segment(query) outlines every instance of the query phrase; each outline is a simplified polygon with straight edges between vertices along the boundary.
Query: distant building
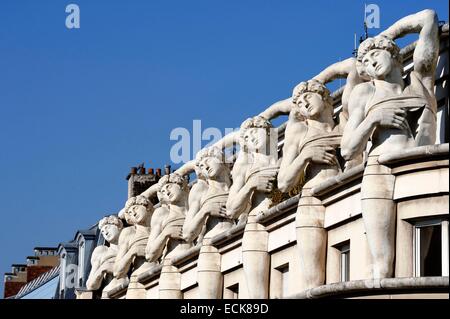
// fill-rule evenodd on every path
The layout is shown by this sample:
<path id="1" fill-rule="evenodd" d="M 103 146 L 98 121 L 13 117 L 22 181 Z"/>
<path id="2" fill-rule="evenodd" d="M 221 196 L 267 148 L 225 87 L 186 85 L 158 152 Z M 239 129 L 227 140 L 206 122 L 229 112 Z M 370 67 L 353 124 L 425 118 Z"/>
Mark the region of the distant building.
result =
<path id="1" fill-rule="evenodd" d="M 72 241 L 60 243 L 57 248 L 45 247 L 34 247 L 35 256 L 27 256 L 27 264 L 13 264 L 11 272 L 4 274 L 4 298 L 27 299 L 76 299 L 76 291 L 82 291 L 86 289 L 86 281 L 91 269 L 91 256 L 95 247 L 105 243 L 96 224 L 85 230 L 77 230 Z M 157 182 L 162 175 L 160 167 L 154 171 L 153 167 L 147 171 L 142 164 L 137 167 L 132 167 L 126 178 L 128 182 L 128 196 L 135 196 Z M 166 166 L 163 173 L 170 173 L 170 166 Z"/>
<path id="2" fill-rule="evenodd" d="M 57 252 L 56 248 L 48 247 L 34 247 L 35 256 L 27 256 L 27 264 L 12 264 L 12 272 L 4 274 L 4 298 L 12 298 L 17 295 L 22 288 L 43 274 L 58 266 L 59 262 L 59 257 L 56 252 Z"/>

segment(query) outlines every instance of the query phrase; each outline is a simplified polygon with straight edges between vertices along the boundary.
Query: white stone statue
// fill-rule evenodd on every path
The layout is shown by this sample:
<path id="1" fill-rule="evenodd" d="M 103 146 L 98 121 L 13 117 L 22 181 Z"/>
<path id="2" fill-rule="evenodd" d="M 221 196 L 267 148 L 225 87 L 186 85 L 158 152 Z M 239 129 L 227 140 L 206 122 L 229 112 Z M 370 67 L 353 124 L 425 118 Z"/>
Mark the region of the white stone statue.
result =
<path id="1" fill-rule="evenodd" d="M 151 232 L 146 249 L 146 258 L 149 263 L 155 263 L 160 261 L 163 266 L 160 276 L 159 283 L 159 299 L 182 299 L 181 287 L 181 275 L 176 267 L 172 265 L 171 259 L 177 255 L 182 253 L 193 246 L 191 242 L 186 242 L 183 237 L 183 226 L 188 209 L 188 202 L 189 188 L 186 179 L 175 173 L 163 176 L 159 181 L 159 190 L 157 194 L 161 204 L 155 211 L 151 223 Z"/>
<path id="2" fill-rule="evenodd" d="M 273 190 L 279 166 L 277 147 L 278 134 L 267 119 L 261 116 L 256 116 L 243 122 L 240 131 L 240 142 L 241 148 L 232 171 L 233 183 L 230 190 L 230 194 L 226 205 L 228 217 L 235 220 L 242 215 L 248 215 L 243 237 L 242 248 L 243 267 L 247 285 L 249 298 L 255 299 L 268 298 L 268 288 L 270 257 L 268 253 L 268 234 L 263 226 L 255 222 L 255 217 L 261 212 L 269 208 L 272 202 L 268 194 Z"/>
<path id="3" fill-rule="evenodd" d="M 378 163 L 378 158 L 381 154 L 402 150 L 416 146 L 434 144 L 436 137 L 436 117 L 437 105 L 434 93 L 434 78 L 439 49 L 438 30 L 438 18 L 433 10 L 425 10 L 401 19 L 376 37 L 367 39 L 359 45 L 357 57 L 357 68 L 361 75 L 371 80 L 356 86 L 349 99 L 349 119 L 344 132 L 342 142 L 342 154 L 345 159 L 350 160 L 365 150 L 369 139 L 372 143 L 361 187 L 362 199 L 362 213 L 373 264 L 373 278 L 393 277 L 396 208 L 393 198 L 394 178 L 389 168 Z M 393 41 L 410 33 L 419 33 L 419 37 L 413 56 L 414 68 L 403 80 L 403 70 L 399 47 Z"/>
<path id="4" fill-rule="evenodd" d="M 204 223 L 203 227 L 197 235 L 194 232 L 186 231 L 186 226 L 195 214 L 197 212 L 200 210 L 202 203 L 202 199 L 208 190 L 208 184 L 206 178 L 203 174 L 199 167 L 196 164 L 194 169 L 197 179 L 192 185 L 189 193 L 188 202 L 188 207 L 189 207 L 184 226 L 183 227 L 183 236 L 187 242 L 195 242 L 200 245 L 206 230 Z"/>
<path id="5" fill-rule="evenodd" d="M 105 289 L 109 290 L 108 284 L 110 283 L 113 277 L 115 259 L 118 252 L 118 242 L 120 234 L 123 228 L 123 223 L 117 216 L 113 215 L 102 218 L 99 222 L 98 226 L 104 238 L 109 244 L 109 246 L 103 245 L 96 247 L 93 252 L 91 258 L 91 263 L 92 267 L 86 284 L 87 289 L 92 291 L 101 289 L 101 286 L 106 284 Z"/>
<path id="6" fill-rule="evenodd" d="M 189 207 L 189 211 L 183 228 L 183 235 L 187 241 L 192 241 L 204 231 L 203 237 L 201 240 L 201 248 L 198 261 L 198 266 L 197 279 L 199 287 L 199 298 L 206 299 L 218 299 L 222 297 L 223 276 L 220 269 L 221 263 L 220 261 L 221 257 L 217 249 L 209 243 L 211 238 L 231 228 L 234 224 L 234 221 L 225 216 L 226 210 L 225 206 L 227 201 L 231 182 L 230 170 L 228 166 L 225 162 L 225 154 L 217 147 L 211 147 L 200 150 L 196 157 L 196 162 L 197 170 L 202 177 L 206 178 L 207 188 L 201 195 L 200 201 Z"/>
<path id="7" fill-rule="evenodd" d="M 150 222 L 152 215 L 154 209 L 152 203 L 146 198 L 142 196 L 136 196 L 127 200 L 124 212 L 124 218 L 130 226 L 123 229 L 120 235 L 118 243 L 118 251 L 115 262 L 114 269 L 114 278 L 110 285 L 112 289 L 116 287 L 126 287 L 129 282 L 128 273 L 130 270 L 133 272 L 137 271 L 145 261 L 145 250 L 150 232 Z"/>
<path id="8" fill-rule="evenodd" d="M 158 199 L 164 204 L 155 210 L 151 223 L 151 233 L 146 250 L 146 257 L 149 262 L 157 262 L 161 257 L 166 258 L 170 258 L 192 246 L 185 241 L 182 235 L 183 233 L 182 229 L 188 209 L 188 199 L 189 189 L 186 180 L 181 176 L 175 173 L 163 176 L 158 182 L 159 186 Z"/>
<path id="9" fill-rule="evenodd" d="M 312 196 L 311 189 L 327 179 L 340 173 L 341 169 L 336 154 L 336 150 L 340 145 L 342 128 L 333 121 L 333 108 L 330 93 L 325 84 L 339 77 L 347 77 L 347 84 L 344 91 L 342 101 L 344 114 L 347 110 L 346 108 L 348 92 L 354 88 L 355 84 L 361 82 L 360 78 L 356 76 L 355 59 L 350 59 L 331 65 L 311 80 L 301 83 L 294 88 L 293 95 L 293 102 L 296 106 L 291 111 L 285 133 L 285 139 L 283 149 L 283 156 L 278 176 L 278 186 L 282 192 L 288 192 L 296 185 L 303 184 L 296 216 L 296 234 L 302 278 L 300 284 L 305 290 L 324 284 L 325 278 L 326 244 L 327 238 L 324 226 L 325 209 L 320 200 Z"/>

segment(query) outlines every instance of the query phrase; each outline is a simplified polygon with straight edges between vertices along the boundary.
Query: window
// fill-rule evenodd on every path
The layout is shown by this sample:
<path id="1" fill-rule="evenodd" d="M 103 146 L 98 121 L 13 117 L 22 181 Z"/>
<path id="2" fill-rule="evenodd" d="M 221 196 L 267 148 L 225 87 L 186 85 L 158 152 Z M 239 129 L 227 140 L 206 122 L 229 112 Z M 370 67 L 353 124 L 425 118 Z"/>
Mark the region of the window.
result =
<path id="1" fill-rule="evenodd" d="M 224 299 L 238 299 L 239 297 L 239 283 L 237 283 L 227 287 L 225 290 Z"/>
<path id="2" fill-rule="evenodd" d="M 437 276 L 448 276 L 449 272 L 449 253 L 448 220 L 436 219 L 432 220 L 417 222 L 414 226 L 414 274 L 416 277 Z"/>
<path id="3" fill-rule="evenodd" d="M 281 290 L 280 288 L 281 294 L 281 298 L 286 297 L 289 295 L 289 263 L 287 263 L 283 265 L 276 268 L 277 271 L 279 272 L 281 276 L 280 280 Z"/>
<path id="4" fill-rule="evenodd" d="M 340 254 L 340 261 L 339 265 L 340 269 L 340 281 L 342 282 L 349 281 L 350 279 L 350 242 L 348 241 L 341 244 L 336 247 L 339 250 Z"/>

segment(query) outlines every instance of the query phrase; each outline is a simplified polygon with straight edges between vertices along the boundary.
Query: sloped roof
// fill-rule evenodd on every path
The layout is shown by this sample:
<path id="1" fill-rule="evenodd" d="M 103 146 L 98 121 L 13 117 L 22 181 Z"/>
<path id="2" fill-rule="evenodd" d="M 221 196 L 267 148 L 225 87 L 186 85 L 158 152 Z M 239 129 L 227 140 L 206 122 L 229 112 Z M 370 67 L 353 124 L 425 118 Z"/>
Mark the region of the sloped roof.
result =
<path id="1" fill-rule="evenodd" d="M 28 283 L 22 287 L 14 298 L 19 299 L 24 296 L 48 282 L 54 278 L 59 275 L 60 266 L 59 265 L 44 273 L 38 277 Z"/>

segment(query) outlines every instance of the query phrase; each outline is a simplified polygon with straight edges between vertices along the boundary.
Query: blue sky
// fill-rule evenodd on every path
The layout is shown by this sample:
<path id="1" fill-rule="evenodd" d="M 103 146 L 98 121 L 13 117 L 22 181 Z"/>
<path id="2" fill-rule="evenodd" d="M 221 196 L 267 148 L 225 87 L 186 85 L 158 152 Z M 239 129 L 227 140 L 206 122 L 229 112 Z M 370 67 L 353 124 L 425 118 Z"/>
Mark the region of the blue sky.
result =
<path id="1" fill-rule="evenodd" d="M 71 240 L 77 229 L 87 228 L 106 214 L 117 212 L 126 200 L 127 192 L 126 176 L 130 167 L 143 162 L 149 167 L 161 167 L 170 162 L 169 152 L 175 142 L 169 139 L 171 130 L 176 127 L 191 129 L 193 119 L 202 119 L 202 127 L 237 128 L 244 119 L 258 113 L 273 102 L 288 97 L 296 84 L 313 76 L 330 64 L 350 56 L 353 50 L 354 34 L 361 35 L 363 31 L 364 3 L 377 3 L 381 11 L 381 30 L 369 30 L 376 34 L 403 16 L 428 8 L 436 9 L 440 20 L 448 20 L 448 1 L 333 1 L 193 0 L 189 1 L 99 0 L 1 0 L 0 8 L 0 212 L 3 222 L 0 238 L 0 271 L 9 272 L 11 263 L 22 263 L 35 246 L 56 246 L 59 242 Z M 81 29 L 70 30 L 65 27 L 65 7 L 72 2 L 78 4 L 81 11 Z"/>

